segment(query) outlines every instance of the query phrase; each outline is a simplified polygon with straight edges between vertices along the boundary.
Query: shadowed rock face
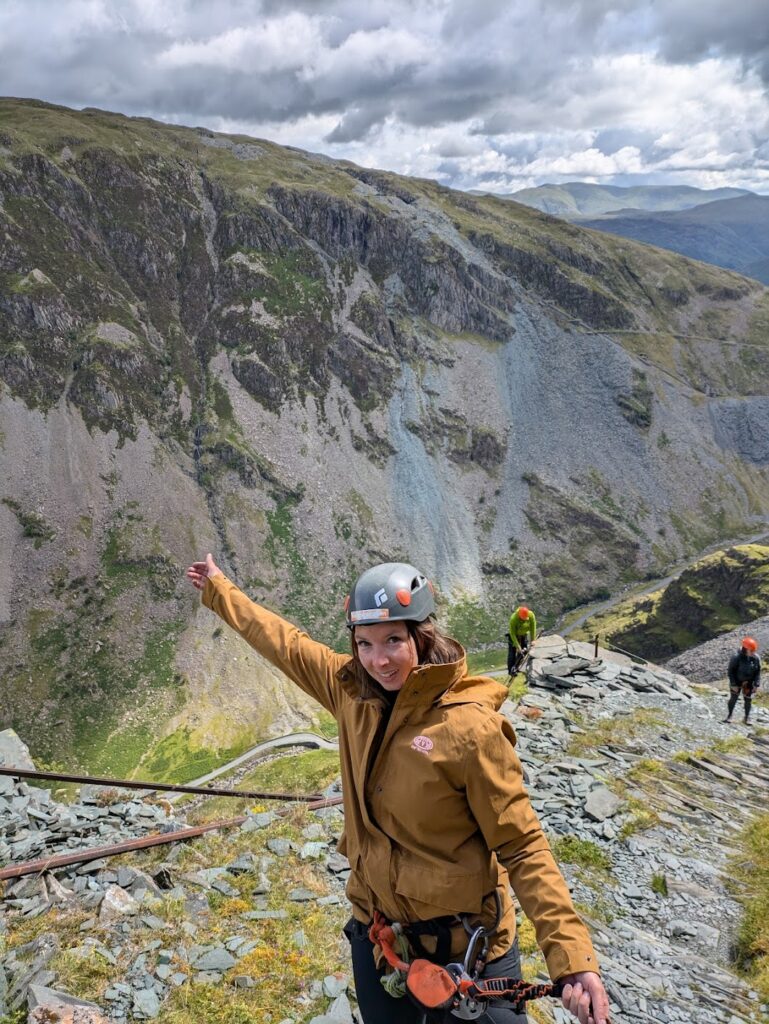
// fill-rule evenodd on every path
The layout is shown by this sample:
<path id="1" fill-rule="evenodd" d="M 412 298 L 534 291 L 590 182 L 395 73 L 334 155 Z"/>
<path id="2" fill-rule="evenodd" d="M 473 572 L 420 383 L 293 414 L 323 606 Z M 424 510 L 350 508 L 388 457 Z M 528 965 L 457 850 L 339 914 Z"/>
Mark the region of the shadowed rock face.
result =
<path id="1" fill-rule="evenodd" d="M 713 418 L 715 439 L 720 446 L 746 462 L 762 466 L 769 464 L 769 398 L 758 398 L 740 399 L 729 399 L 711 404 L 711 414 Z"/>
<path id="2" fill-rule="evenodd" d="M 88 766 L 129 770 L 150 750 L 141 770 L 202 775 L 216 751 L 239 751 L 251 741 L 310 720 L 308 703 L 198 611 L 182 581 L 182 568 L 208 549 L 245 589 L 333 643 L 346 644 L 339 610 L 348 584 L 367 564 L 401 557 L 426 568 L 449 603 L 474 614 L 452 618 L 464 641 L 498 640 L 512 603 L 526 597 L 545 618 L 648 573 L 718 537 L 746 534 L 769 498 L 760 428 L 769 384 L 766 293 L 746 279 L 561 223 L 512 203 L 457 194 L 437 185 L 320 160 L 309 154 L 99 113 L 6 100 L 0 171 L 0 219 L 5 240 L 0 259 L 0 408 L 0 641 L 8 670 L 0 684 L 1 725 L 16 725 L 47 759 L 71 747 Z M 753 425 L 746 436 L 737 410 L 747 394 Z"/>

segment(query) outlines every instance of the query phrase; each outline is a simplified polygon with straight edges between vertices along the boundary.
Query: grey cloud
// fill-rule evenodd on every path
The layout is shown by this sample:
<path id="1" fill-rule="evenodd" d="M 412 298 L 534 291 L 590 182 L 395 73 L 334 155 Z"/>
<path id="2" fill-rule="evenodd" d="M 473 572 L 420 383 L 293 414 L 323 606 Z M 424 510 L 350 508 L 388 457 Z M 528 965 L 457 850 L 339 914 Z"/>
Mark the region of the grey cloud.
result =
<path id="1" fill-rule="evenodd" d="M 769 78 L 769 22 L 765 0 L 738 0 L 725 17 L 722 0 L 519 0 L 343 0 L 182 0 L 156 8 L 152 16 L 138 0 L 101 0 L 106 21 L 75 20 L 82 7 L 71 0 L 7 0 L 0 8 L 0 89 L 8 93 L 38 97 L 75 106 L 91 105 L 197 123 L 224 121 L 264 126 L 294 122 L 311 114 L 332 118 L 338 122 L 325 140 L 338 153 L 362 139 L 369 145 L 388 119 L 419 130 L 454 125 L 462 134 L 454 146 L 447 141 L 431 149 L 437 170 L 459 183 L 479 145 L 495 150 L 519 170 L 547 152 L 552 138 L 554 157 L 591 145 L 576 133 L 592 131 L 596 149 L 609 156 L 628 145 L 637 146 L 644 161 L 658 162 L 667 155 L 654 145 L 654 132 L 634 132 L 625 127 L 634 97 L 615 93 L 600 95 L 604 80 L 591 70 L 593 58 L 643 51 L 668 62 L 693 63 L 711 54 L 735 58 Z M 297 53 L 297 67 L 267 72 L 255 67 L 172 65 L 157 60 L 175 42 L 205 42 L 233 29 L 253 27 L 292 13 L 312 18 L 323 45 L 323 55 Z M 401 61 L 393 51 L 367 63 L 342 61 L 343 45 L 352 35 L 388 27 L 396 40 L 410 32 Z M 422 59 L 414 59 L 412 39 L 422 40 Z M 284 42 L 290 55 L 298 44 L 290 38 Z M 764 145 L 766 133 L 757 132 L 756 147 Z"/>
<path id="2" fill-rule="evenodd" d="M 325 138 L 329 143 L 344 143 L 365 138 L 384 118 L 384 112 L 375 108 L 365 108 L 355 107 L 348 110 L 340 121 L 335 127 Z"/>

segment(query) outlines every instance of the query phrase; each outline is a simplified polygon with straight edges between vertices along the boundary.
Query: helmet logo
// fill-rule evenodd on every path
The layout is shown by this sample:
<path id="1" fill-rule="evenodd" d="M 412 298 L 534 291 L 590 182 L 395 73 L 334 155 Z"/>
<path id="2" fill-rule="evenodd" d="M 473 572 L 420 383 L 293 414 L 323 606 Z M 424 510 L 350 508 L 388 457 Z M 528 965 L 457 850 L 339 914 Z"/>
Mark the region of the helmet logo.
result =
<path id="1" fill-rule="evenodd" d="M 378 609 L 384 603 L 388 600 L 388 596 L 385 590 L 383 588 L 375 593 L 374 598 L 375 603 Z"/>
<path id="2" fill-rule="evenodd" d="M 350 613 L 350 620 L 353 624 L 367 620 L 371 620 L 376 621 L 386 619 L 390 617 L 390 610 L 387 608 L 379 608 L 377 609 L 363 609 L 354 611 Z"/>

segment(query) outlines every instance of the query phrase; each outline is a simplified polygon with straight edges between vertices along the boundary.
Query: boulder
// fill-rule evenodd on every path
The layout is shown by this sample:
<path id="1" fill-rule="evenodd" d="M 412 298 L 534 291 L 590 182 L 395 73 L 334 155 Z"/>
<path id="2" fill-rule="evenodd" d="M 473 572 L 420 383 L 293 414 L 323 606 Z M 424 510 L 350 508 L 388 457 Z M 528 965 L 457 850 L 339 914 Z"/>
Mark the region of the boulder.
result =
<path id="1" fill-rule="evenodd" d="M 618 797 L 605 786 L 601 785 L 590 791 L 585 802 L 584 811 L 588 818 L 601 822 L 615 815 L 622 806 L 622 800 Z"/>
<path id="2" fill-rule="evenodd" d="M 12 729 L 7 729 L 0 732 L 0 766 L 7 767 L 16 767 L 27 770 L 35 770 L 35 765 L 30 755 L 28 748 Z"/>

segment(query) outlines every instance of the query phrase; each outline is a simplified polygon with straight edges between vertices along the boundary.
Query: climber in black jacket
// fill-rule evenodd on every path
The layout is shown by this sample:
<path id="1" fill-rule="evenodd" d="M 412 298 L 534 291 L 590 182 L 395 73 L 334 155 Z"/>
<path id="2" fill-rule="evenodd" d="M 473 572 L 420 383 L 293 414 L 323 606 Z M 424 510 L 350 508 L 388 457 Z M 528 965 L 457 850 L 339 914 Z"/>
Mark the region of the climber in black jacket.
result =
<path id="1" fill-rule="evenodd" d="M 742 642 L 741 649 L 729 660 L 728 671 L 730 694 L 727 716 L 724 721 L 729 722 L 741 692 L 744 702 L 744 723 L 749 724 L 753 695 L 760 685 L 761 662 L 756 653 L 758 646 L 756 640 L 751 637 L 745 637 Z"/>

